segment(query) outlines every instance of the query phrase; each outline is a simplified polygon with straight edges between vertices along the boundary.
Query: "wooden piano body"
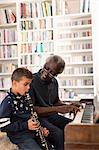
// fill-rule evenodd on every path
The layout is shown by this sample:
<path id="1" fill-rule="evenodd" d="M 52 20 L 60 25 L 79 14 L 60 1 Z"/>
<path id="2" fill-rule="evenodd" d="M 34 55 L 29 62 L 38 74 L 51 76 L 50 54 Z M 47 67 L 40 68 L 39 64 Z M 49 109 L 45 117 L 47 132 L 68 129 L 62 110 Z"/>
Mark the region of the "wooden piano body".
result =
<path id="1" fill-rule="evenodd" d="M 64 132 L 64 150 L 99 150 L 99 124 L 95 124 L 91 122 L 92 123 L 81 123 L 81 119 L 79 115 L 78 114 L 78 118 L 80 118 L 80 121 L 77 122 L 77 115 L 76 117 L 76 121 L 74 118 L 74 121 L 70 123 L 65 127 Z M 82 110 L 81 114 L 81 116 L 83 112 Z"/>
<path id="2" fill-rule="evenodd" d="M 99 125 L 97 124 L 70 124 L 66 126 L 65 129 L 64 150 L 99 150 Z"/>

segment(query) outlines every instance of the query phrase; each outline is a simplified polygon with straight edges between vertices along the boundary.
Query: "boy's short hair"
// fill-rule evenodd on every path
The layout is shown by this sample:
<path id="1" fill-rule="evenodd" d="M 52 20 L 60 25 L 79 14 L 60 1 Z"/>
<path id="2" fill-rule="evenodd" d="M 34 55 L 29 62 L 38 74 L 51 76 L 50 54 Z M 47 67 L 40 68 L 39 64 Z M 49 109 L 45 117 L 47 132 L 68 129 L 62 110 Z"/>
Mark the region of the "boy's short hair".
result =
<path id="1" fill-rule="evenodd" d="M 20 81 L 22 77 L 25 77 L 29 79 L 33 79 L 33 77 L 32 72 L 27 69 L 22 67 L 23 68 L 18 68 L 13 71 L 11 78 L 12 82 L 13 80 L 17 81 Z"/>

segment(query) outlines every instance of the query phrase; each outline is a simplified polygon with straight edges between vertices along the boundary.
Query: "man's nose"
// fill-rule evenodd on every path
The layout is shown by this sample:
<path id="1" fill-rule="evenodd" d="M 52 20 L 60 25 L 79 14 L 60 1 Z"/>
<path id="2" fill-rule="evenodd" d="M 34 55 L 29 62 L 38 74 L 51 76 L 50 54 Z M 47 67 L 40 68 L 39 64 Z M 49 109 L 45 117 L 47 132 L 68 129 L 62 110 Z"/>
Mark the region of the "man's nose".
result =
<path id="1" fill-rule="evenodd" d="M 45 72 L 44 75 L 44 76 L 48 76 L 49 72 Z"/>

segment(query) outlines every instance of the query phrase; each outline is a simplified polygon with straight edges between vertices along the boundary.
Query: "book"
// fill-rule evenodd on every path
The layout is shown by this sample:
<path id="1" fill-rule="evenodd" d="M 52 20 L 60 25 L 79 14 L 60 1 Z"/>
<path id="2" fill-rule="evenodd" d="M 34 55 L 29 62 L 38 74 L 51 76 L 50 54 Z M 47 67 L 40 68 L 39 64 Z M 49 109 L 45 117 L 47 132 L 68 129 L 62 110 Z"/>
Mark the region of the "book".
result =
<path id="1" fill-rule="evenodd" d="M 89 0 L 85 0 L 85 5 L 84 12 L 86 12 L 87 14 L 89 7 L 88 9 L 89 5 L 88 7 L 89 3 Z"/>

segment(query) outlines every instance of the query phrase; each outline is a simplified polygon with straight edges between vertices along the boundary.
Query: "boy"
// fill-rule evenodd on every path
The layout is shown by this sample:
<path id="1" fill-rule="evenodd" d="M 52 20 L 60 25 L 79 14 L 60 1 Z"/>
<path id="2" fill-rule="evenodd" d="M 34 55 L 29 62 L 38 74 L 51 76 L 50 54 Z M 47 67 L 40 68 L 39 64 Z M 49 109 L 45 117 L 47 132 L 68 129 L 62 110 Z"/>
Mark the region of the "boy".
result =
<path id="1" fill-rule="evenodd" d="M 33 76 L 31 72 L 27 69 L 23 68 L 17 68 L 13 73 L 11 78 L 12 82 L 12 86 L 9 93 L 8 94 L 4 99 L 0 105 L 0 125 L 1 131 L 6 132 L 8 136 L 12 143 L 16 144 L 19 148 L 21 150 L 41 150 L 40 146 L 39 145 L 36 140 L 35 132 L 39 129 L 39 124 L 35 121 L 32 120 L 31 115 L 31 109 L 29 100 L 29 96 L 27 93 L 30 87 L 29 86 L 33 78 Z M 43 133 L 46 137 L 48 134 L 48 130 L 43 128 Z"/>

